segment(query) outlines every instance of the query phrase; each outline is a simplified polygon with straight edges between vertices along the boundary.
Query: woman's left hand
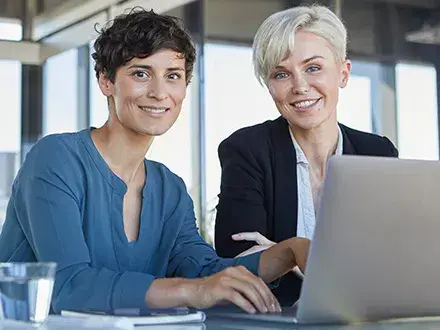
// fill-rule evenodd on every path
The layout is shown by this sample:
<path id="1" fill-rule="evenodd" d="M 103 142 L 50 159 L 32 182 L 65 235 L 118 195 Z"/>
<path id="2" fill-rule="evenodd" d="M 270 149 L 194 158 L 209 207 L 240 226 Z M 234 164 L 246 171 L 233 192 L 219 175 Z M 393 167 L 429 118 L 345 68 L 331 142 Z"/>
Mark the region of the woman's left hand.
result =
<path id="1" fill-rule="evenodd" d="M 232 239 L 235 241 L 252 241 L 258 244 L 245 251 L 236 256 L 236 257 L 240 257 L 255 253 L 261 251 L 265 250 L 276 244 L 276 243 L 268 239 L 264 236 L 258 232 L 241 232 L 243 233 L 239 233 L 232 235 Z"/>

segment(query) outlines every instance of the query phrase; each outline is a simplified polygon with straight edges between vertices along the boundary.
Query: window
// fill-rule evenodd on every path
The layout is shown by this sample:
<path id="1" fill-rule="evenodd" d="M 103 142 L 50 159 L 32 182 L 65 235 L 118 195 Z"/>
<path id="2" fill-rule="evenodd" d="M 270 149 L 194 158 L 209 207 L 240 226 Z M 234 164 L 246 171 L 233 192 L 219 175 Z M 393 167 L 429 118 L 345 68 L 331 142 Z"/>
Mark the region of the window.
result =
<path id="1" fill-rule="evenodd" d="M 437 105 L 437 84 L 436 71 L 434 66 L 399 63 L 396 68 L 397 120 L 398 142 L 399 153 L 401 158 L 405 158 L 435 160 L 439 158 L 438 112 Z"/>
<path id="2" fill-rule="evenodd" d="M 8 60 L 0 60 L 0 70 L 2 78 L 0 81 L 0 98 L 2 101 L 0 128 L 1 135 L 0 144 L 0 232 L 5 218 L 6 208 L 10 195 L 12 183 L 18 169 L 20 160 L 21 134 L 21 65 L 18 61 Z M 17 41 L 21 39 L 22 33 L 22 27 L 18 22 L 0 21 L 0 39 Z"/>
<path id="3" fill-rule="evenodd" d="M 89 71 L 90 77 L 90 125 L 93 127 L 99 127 L 103 125 L 106 121 L 108 117 L 108 112 L 107 99 L 102 93 L 99 87 L 95 73 L 94 66 L 94 61 L 91 57 L 91 54 L 94 52 L 93 47 L 94 41 L 89 42 L 90 52 L 90 73 Z"/>
<path id="4" fill-rule="evenodd" d="M 11 20 L 4 20 L 0 17 L 0 40 L 20 41 L 22 38 L 22 27 L 19 21 Z"/>
<path id="5" fill-rule="evenodd" d="M 268 91 L 255 78 L 252 65 L 252 51 L 250 47 L 215 44 L 205 44 L 205 62 L 206 82 L 205 86 L 206 100 L 205 104 L 206 110 L 206 147 L 205 152 L 206 174 L 206 204 L 207 212 L 205 216 L 206 222 L 206 237 L 207 241 L 213 241 L 213 229 L 215 217 L 214 211 L 217 204 L 217 196 L 220 190 L 221 172 L 217 151 L 219 144 L 232 133 L 241 128 L 263 122 L 270 119 L 275 119 L 279 114 Z"/>
<path id="6" fill-rule="evenodd" d="M 340 90 L 340 96 L 338 104 L 337 115 L 338 121 L 345 125 L 349 126 L 351 128 L 372 133 L 371 88 L 371 78 L 364 76 L 352 75 L 349 80 L 348 84 L 345 88 Z"/>
<path id="7" fill-rule="evenodd" d="M 77 71 L 78 65 L 78 54 L 77 49 L 71 49 L 48 59 L 44 66 L 43 76 L 44 82 L 43 126 L 43 135 L 66 132 L 73 132 L 78 130 L 77 82 L 78 83 Z"/>

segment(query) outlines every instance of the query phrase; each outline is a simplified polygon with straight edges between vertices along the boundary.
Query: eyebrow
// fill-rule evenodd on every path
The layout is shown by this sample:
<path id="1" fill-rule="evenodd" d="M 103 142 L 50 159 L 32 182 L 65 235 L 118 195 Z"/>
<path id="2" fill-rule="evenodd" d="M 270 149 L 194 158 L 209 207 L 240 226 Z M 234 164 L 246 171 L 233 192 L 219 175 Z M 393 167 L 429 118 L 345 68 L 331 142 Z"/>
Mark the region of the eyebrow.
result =
<path id="1" fill-rule="evenodd" d="M 314 60 L 319 59 L 324 59 L 324 57 L 322 56 L 316 55 L 311 57 L 310 57 L 306 59 L 301 62 L 303 64 L 305 64 Z"/>
<path id="2" fill-rule="evenodd" d="M 303 65 L 317 59 L 324 59 L 324 57 L 319 55 L 314 55 L 316 56 L 312 56 L 303 60 L 302 62 L 301 60 L 301 64 Z M 286 69 L 286 67 L 282 65 L 279 65 L 274 68 L 276 69 Z"/>
<path id="3" fill-rule="evenodd" d="M 129 69 L 137 68 L 151 70 L 154 68 L 150 65 L 136 64 L 132 65 L 127 69 Z M 175 67 L 170 67 L 165 70 L 169 71 L 185 71 L 185 69 L 179 66 Z"/>

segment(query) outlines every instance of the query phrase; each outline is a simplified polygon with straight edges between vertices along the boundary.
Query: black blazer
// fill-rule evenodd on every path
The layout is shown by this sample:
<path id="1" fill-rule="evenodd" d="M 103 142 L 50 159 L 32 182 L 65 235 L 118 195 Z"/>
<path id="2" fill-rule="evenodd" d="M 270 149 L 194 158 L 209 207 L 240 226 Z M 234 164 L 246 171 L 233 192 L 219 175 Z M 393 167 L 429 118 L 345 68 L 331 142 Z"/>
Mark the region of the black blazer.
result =
<path id="1" fill-rule="evenodd" d="M 271 240 L 277 242 L 296 236 L 298 204 L 297 187 L 296 155 L 290 134 L 287 121 L 280 116 L 278 119 L 238 130 L 220 144 L 218 152 L 222 169 L 221 190 L 217 207 L 215 231 L 215 245 L 218 255 L 224 257 L 233 257 L 254 245 L 254 242 L 236 242 L 231 239 L 232 233 L 257 231 Z M 351 129 L 340 124 L 343 137 L 343 154 L 397 157 L 399 152 L 387 138 Z M 274 292 L 282 305 L 290 305 L 298 299 L 302 281 L 292 273 L 288 273 L 281 280 Z"/>

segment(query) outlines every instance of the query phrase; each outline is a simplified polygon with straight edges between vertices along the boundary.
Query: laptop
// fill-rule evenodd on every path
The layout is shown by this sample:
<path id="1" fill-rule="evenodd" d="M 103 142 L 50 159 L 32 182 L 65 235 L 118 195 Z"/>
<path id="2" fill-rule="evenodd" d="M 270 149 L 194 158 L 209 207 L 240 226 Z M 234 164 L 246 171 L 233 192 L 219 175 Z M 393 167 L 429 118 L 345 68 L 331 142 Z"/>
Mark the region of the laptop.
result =
<path id="1" fill-rule="evenodd" d="M 329 160 L 320 207 L 318 212 L 314 236 L 311 246 L 300 298 L 295 307 L 286 308 L 281 314 L 247 314 L 232 308 L 214 310 L 212 314 L 226 317 L 241 318 L 265 321 L 310 324 L 342 324 L 416 317 L 440 316 L 440 162 L 395 159 L 391 158 L 348 156 L 334 156 Z"/>

